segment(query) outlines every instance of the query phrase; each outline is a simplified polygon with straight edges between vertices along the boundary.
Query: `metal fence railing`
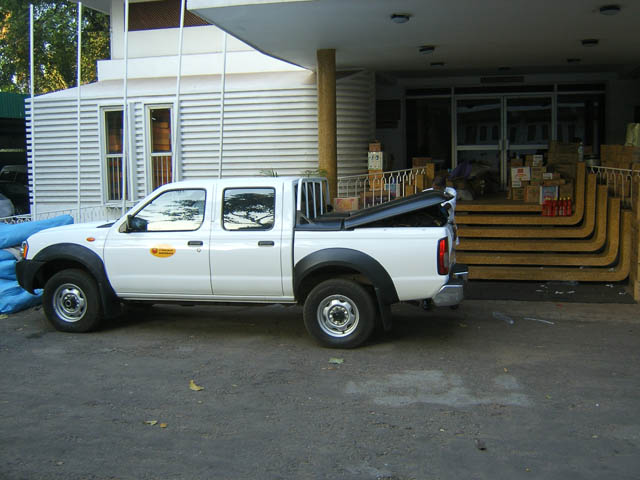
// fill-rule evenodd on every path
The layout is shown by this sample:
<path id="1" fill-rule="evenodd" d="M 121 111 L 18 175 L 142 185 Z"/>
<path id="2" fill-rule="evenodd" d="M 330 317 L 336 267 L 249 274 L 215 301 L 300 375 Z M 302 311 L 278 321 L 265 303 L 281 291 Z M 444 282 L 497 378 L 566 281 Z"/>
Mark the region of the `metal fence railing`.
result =
<path id="1" fill-rule="evenodd" d="M 633 191 L 639 187 L 633 184 L 640 182 L 640 170 L 632 169 L 626 169 L 598 166 L 590 167 L 590 172 L 596 174 L 598 183 L 607 185 L 610 194 L 621 199 L 622 207 L 632 208 L 632 200 L 639 192 Z"/>
<path id="2" fill-rule="evenodd" d="M 82 207 L 79 212 L 77 208 L 64 209 L 45 211 L 38 211 L 35 217 L 31 214 L 0 218 L 0 223 L 10 224 L 14 224 L 26 222 L 34 220 L 41 220 L 51 218 L 62 215 L 71 215 L 74 219 L 74 223 L 80 223 L 96 221 L 106 221 L 115 220 L 121 217 L 122 213 L 122 206 L 108 205 L 97 205 L 93 206 Z"/>
<path id="3" fill-rule="evenodd" d="M 362 208 L 382 203 L 405 196 L 411 195 L 431 186 L 433 179 L 433 167 L 420 167 L 418 168 L 381 172 L 371 172 L 367 174 L 340 177 L 337 181 L 338 197 L 358 197 Z"/>

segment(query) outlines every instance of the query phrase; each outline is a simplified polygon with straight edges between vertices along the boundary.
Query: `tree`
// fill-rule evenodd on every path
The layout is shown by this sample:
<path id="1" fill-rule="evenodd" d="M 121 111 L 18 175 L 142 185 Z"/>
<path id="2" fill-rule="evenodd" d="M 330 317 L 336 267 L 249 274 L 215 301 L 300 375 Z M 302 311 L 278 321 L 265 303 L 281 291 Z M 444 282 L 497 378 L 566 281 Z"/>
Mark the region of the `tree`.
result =
<path id="1" fill-rule="evenodd" d="M 7 92 L 27 93 L 29 89 L 29 3 L 34 4 L 34 61 L 35 93 L 39 94 L 75 86 L 77 73 L 77 5 L 67 1 L 23 0 L 0 0 L 0 91 Z M 96 81 L 96 60 L 109 58 L 109 17 L 103 13 L 83 7 L 82 36 L 82 83 Z"/>

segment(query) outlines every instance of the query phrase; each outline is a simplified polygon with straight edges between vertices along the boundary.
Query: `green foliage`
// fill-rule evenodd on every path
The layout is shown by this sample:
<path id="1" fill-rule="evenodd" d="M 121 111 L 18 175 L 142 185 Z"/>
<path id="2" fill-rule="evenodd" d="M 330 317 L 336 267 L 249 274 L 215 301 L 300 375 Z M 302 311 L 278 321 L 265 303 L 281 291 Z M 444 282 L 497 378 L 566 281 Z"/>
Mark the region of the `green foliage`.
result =
<path id="1" fill-rule="evenodd" d="M 34 60 L 35 93 L 39 94 L 76 86 L 77 34 L 77 5 L 67 1 L 21 0 L 0 0 L 0 91 L 7 92 L 29 93 L 29 2 L 34 4 Z M 96 60 L 109 58 L 109 17 L 103 13 L 83 7 L 82 44 L 82 83 L 96 81 Z"/>

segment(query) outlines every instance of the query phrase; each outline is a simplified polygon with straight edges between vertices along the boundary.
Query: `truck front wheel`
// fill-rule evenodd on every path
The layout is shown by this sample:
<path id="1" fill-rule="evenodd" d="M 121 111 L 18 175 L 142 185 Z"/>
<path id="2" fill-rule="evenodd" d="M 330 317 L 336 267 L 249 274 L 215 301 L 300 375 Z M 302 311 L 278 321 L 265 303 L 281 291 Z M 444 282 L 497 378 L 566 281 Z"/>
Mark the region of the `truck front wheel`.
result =
<path id="1" fill-rule="evenodd" d="M 331 279 L 318 284 L 310 293 L 306 299 L 304 306 L 304 322 L 309 333 L 321 343 L 329 347 L 338 348 L 353 348 L 359 346 L 369 338 L 374 329 L 377 314 L 374 301 L 370 293 L 361 285 L 353 281 L 341 279 Z"/>
<path id="2" fill-rule="evenodd" d="M 86 332 L 96 329 L 102 320 L 102 315 L 99 292 L 96 283 L 92 277 L 84 271 L 76 269 L 69 269 L 58 272 L 49 279 L 45 285 L 43 295 L 43 307 L 46 315 L 51 324 L 58 330 L 68 332 Z"/>

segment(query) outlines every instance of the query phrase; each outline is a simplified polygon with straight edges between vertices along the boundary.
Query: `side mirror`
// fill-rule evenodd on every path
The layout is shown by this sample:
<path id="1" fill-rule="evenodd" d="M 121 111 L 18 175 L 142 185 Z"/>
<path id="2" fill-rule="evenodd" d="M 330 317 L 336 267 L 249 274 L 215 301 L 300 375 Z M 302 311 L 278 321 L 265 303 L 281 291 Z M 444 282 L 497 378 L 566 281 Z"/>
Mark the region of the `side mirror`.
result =
<path id="1" fill-rule="evenodd" d="M 123 224 L 120 226 L 119 231 L 121 233 L 130 233 L 131 231 L 131 215 L 127 215 Z"/>

